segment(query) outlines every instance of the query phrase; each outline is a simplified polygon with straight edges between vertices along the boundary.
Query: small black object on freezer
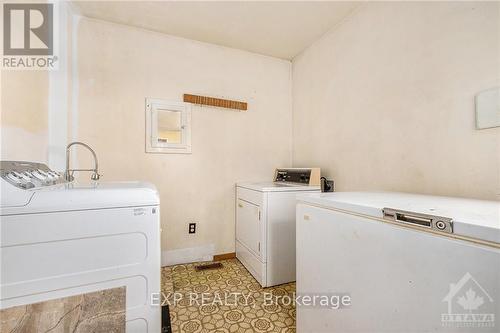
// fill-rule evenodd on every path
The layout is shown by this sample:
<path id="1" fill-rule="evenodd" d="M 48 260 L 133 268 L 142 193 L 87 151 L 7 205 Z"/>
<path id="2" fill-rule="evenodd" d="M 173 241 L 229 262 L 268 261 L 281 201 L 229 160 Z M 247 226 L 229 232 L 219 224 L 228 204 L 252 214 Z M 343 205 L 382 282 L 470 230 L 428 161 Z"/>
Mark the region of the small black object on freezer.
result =
<path id="1" fill-rule="evenodd" d="M 332 180 L 328 180 L 324 177 L 322 177 L 320 178 L 321 184 L 321 192 L 333 192 L 334 190 L 334 181 Z"/>

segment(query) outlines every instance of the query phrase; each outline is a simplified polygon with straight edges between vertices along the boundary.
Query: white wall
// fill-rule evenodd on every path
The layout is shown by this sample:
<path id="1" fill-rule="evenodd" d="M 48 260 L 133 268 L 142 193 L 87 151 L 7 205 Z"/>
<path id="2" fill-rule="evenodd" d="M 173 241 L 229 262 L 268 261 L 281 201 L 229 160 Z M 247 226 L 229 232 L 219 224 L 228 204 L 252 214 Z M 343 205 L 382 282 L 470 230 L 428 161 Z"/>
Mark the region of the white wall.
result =
<path id="1" fill-rule="evenodd" d="M 500 129 L 475 130 L 474 115 L 474 95 L 481 90 L 500 85 L 500 3 L 465 3 L 457 2 L 423 3 L 390 2 L 365 4 L 341 24 L 293 60 L 293 166 L 317 165 L 337 182 L 337 190 L 389 190 L 490 199 L 499 198 Z"/>
<path id="2" fill-rule="evenodd" d="M 129 27 L 83 18 L 80 23 L 78 34 L 79 83 L 78 130 L 76 138 L 91 145 L 98 154 L 103 181 L 116 180 L 144 180 L 156 184 L 161 197 L 162 248 L 168 250 L 215 244 L 215 253 L 234 252 L 234 183 L 243 180 L 271 180 L 276 167 L 291 165 L 291 66 L 289 62 L 236 50 L 169 36 Z M 145 119 L 144 102 L 146 97 L 181 101 L 183 92 L 248 101 L 250 110 L 242 112 L 205 107 L 192 107 L 192 155 L 145 154 Z M 188 222 L 197 222 L 196 235 L 188 235 Z"/>

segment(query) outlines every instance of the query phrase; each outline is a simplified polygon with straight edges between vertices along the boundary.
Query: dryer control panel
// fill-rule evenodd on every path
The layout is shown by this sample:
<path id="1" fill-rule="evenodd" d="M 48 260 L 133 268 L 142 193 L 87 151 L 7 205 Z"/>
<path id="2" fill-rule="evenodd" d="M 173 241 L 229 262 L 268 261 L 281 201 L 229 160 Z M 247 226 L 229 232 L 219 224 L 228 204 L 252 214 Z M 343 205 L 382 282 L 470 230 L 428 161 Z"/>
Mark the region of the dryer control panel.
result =
<path id="1" fill-rule="evenodd" d="M 301 184 L 313 186 L 317 186 L 320 185 L 320 168 L 280 168 L 275 170 L 274 182 L 280 182 Z"/>
<path id="2" fill-rule="evenodd" d="M 41 163 L 18 161 L 0 161 L 0 175 L 4 180 L 17 187 L 23 189 L 28 189 L 45 186 L 48 186 L 66 182 L 64 178 L 60 173 L 50 170 L 47 165 Z"/>

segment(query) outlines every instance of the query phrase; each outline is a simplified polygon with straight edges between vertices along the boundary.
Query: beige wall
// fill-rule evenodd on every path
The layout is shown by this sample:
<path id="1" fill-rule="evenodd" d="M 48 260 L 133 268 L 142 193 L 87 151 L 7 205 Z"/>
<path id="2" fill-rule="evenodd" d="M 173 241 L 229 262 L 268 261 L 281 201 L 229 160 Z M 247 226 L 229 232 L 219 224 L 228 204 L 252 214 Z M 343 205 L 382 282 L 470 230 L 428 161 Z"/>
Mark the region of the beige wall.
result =
<path id="1" fill-rule="evenodd" d="M 22 160 L 46 162 L 48 150 L 48 104 L 49 76 L 47 71 L 17 71 L 0 69 L 0 160 Z M 0 12 L 3 18 L 3 5 Z"/>
<path id="2" fill-rule="evenodd" d="M 243 180 L 271 180 L 275 167 L 291 165 L 291 63 L 250 53 L 178 38 L 129 27 L 82 18 L 78 32 L 79 82 L 78 139 L 90 144 L 97 152 L 104 181 L 115 180 L 143 180 L 155 183 L 161 195 L 162 248 L 168 250 L 215 244 L 215 253 L 234 252 L 234 183 Z M 144 102 L 146 97 L 181 101 L 183 92 L 245 100 L 249 103 L 248 113 L 205 107 L 192 107 L 192 155 L 169 154 L 145 154 L 145 117 Z M 196 235 L 187 235 L 188 222 L 197 222 L 198 227 Z"/>
<path id="3" fill-rule="evenodd" d="M 293 61 L 293 166 L 317 165 L 337 182 L 337 190 L 390 190 L 491 199 L 499 198 L 500 129 L 474 130 L 474 95 L 481 90 L 500 85 L 500 3 L 387 3 L 365 4 L 342 24 L 315 43 Z"/>
<path id="4" fill-rule="evenodd" d="M 0 160 L 16 160 L 35 161 L 45 163 L 55 170 L 63 171 L 65 162 L 65 147 L 67 140 L 68 117 L 71 113 L 71 99 L 72 77 L 71 67 L 72 57 L 72 34 L 73 24 L 77 18 L 72 7 L 64 2 L 58 2 L 54 10 L 56 19 L 55 26 L 59 31 L 56 35 L 59 39 L 55 42 L 58 59 L 58 68 L 52 71 L 40 70 L 1 70 L 0 103 Z"/>
<path id="5" fill-rule="evenodd" d="M 48 96 L 49 84 L 48 73 L 45 71 L 9 71 L 2 70 L 1 75 L 1 92 L 0 129 L 1 137 L 0 160 L 25 160 L 32 161 L 47 162 L 48 144 Z"/>

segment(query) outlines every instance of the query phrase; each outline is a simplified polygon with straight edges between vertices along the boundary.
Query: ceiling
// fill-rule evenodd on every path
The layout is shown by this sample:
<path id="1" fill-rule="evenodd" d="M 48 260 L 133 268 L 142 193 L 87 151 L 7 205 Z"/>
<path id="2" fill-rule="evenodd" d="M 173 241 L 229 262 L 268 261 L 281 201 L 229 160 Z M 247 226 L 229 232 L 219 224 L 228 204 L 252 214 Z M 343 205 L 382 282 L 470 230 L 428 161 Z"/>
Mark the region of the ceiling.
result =
<path id="1" fill-rule="evenodd" d="M 229 2 L 209 1 L 195 2 L 177 1 L 73 1 L 84 16 L 137 27 L 204 42 L 240 49 L 284 59 L 291 59 L 337 24 L 359 5 L 355 2 L 277 1 L 273 2 L 261 1 L 233 1 Z"/>

